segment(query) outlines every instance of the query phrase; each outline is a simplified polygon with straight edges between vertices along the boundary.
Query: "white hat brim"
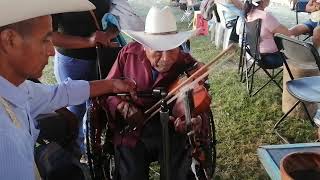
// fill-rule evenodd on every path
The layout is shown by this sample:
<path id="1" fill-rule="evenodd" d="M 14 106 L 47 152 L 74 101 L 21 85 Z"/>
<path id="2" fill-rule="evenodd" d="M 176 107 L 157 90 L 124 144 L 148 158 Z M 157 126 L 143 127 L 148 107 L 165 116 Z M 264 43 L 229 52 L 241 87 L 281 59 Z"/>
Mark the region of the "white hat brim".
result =
<path id="1" fill-rule="evenodd" d="M 196 34 L 196 30 L 192 30 L 188 31 L 180 32 L 173 34 L 157 35 L 145 33 L 144 31 L 143 31 L 122 30 L 122 32 L 138 42 L 152 49 L 153 50 L 160 51 L 164 51 L 168 50 L 173 49 L 179 46 L 184 42 Z"/>
<path id="2" fill-rule="evenodd" d="M 0 27 L 10 24 L 37 17 L 53 14 L 68 12 L 88 11 L 89 10 L 95 9 L 95 7 L 90 1 L 86 0 L 29 0 L 25 1 L 17 0 L 0 0 Z"/>

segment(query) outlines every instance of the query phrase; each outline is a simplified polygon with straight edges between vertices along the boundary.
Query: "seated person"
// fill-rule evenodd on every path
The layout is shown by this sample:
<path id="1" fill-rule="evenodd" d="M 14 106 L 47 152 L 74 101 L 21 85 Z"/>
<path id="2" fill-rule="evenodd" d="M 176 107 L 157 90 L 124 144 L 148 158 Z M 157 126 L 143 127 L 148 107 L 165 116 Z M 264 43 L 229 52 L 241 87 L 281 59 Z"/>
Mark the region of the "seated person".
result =
<path id="1" fill-rule="evenodd" d="M 313 45 L 318 49 L 320 45 L 320 29 L 318 25 L 318 22 L 314 22 L 309 19 L 308 21 L 303 24 L 300 24 L 293 27 L 290 30 L 294 36 L 298 36 L 302 34 L 309 33 L 313 35 L 312 42 L 313 40 Z M 317 0 L 309 0 L 306 6 L 306 11 L 311 13 L 316 11 L 320 10 L 320 3 L 317 2 Z"/>
<path id="2" fill-rule="evenodd" d="M 226 27 L 228 28 L 232 28 L 232 31 L 230 36 L 230 40 L 234 42 L 239 42 L 239 35 L 241 35 L 241 31 L 240 33 L 239 30 L 236 30 L 236 24 L 240 23 L 239 24 L 238 26 L 242 26 L 240 21 L 241 21 L 242 18 L 237 18 L 243 16 L 242 10 L 244 5 L 242 1 L 240 0 L 216 0 L 216 2 L 221 4 L 229 9 L 231 11 L 224 11 L 223 15 L 225 20 L 226 20 Z M 219 15 L 221 16 L 221 14 L 218 14 L 218 17 Z M 221 17 L 219 17 L 219 19 L 221 19 Z"/>
<path id="3" fill-rule="evenodd" d="M 289 36 L 292 35 L 288 28 L 281 24 L 279 22 L 271 13 L 265 11 L 265 9 L 269 4 L 271 0 L 252 0 L 252 3 L 246 1 L 244 6 L 244 10 L 246 21 L 250 22 L 259 19 L 261 19 L 260 45 L 259 49 L 263 60 L 261 65 L 267 68 L 274 68 L 282 66 L 282 60 L 279 54 L 278 49 L 274 40 L 274 34 L 279 33 Z"/>
<path id="4" fill-rule="evenodd" d="M 177 32 L 176 19 L 168 7 L 161 10 L 152 6 L 146 18 L 145 31 L 134 31 L 124 30 L 122 31 L 138 42 L 130 42 L 120 52 L 117 59 L 107 77 L 107 79 L 121 78 L 122 77 L 134 80 L 137 86 L 137 91 L 149 91 L 156 87 L 164 87 L 168 89 L 169 85 L 175 81 L 181 73 L 194 66 L 196 62 L 189 54 L 182 51 L 179 46 L 193 35 L 195 31 Z M 143 112 L 147 110 L 159 100 L 151 97 L 138 97 L 138 100 L 134 101 L 118 98 L 120 97 L 111 96 L 104 100 L 104 108 L 108 110 L 111 114 L 112 118 L 110 125 L 113 132 L 113 142 L 115 146 L 115 155 L 116 175 L 119 179 L 132 180 L 142 180 L 149 179 L 149 166 L 151 162 L 162 160 L 162 142 L 160 118 L 158 114 L 153 117 L 145 125 L 144 122 L 148 117 Z M 190 148 L 186 148 L 187 144 L 187 136 L 185 130 L 185 121 L 180 118 L 170 116 L 169 126 L 170 142 L 170 163 L 171 175 L 170 180 L 174 179 L 185 180 L 190 178 L 194 180 L 194 176 L 190 170 L 191 161 Z M 204 134 L 208 135 L 208 124 L 210 108 L 208 106 L 208 110 L 192 116 L 191 122 L 192 126 L 197 134 Z M 123 131 L 127 124 L 138 128 L 133 131 Z M 198 69 L 201 65 L 198 62 L 196 66 Z"/>

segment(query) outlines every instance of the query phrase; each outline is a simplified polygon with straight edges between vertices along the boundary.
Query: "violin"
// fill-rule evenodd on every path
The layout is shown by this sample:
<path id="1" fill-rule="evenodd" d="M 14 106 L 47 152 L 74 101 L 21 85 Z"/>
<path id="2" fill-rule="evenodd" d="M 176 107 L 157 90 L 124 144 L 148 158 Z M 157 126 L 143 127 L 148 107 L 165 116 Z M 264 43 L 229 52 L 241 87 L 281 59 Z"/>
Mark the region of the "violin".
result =
<path id="1" fill-rule="evenodd" d="M 230 44 L 229 47 L 217 55 L 215 58 L 205 65 L 198 69 L 189 77 L 182 82 L 180 83 L 176 83 L 176 85 L 172 87 L 172 90 L 170 90 L 165 99 L 166 100 L 168 104 L 172 102 L 178 98 L 181 94 L 181 89 L 186 88 L 186 89 L 190 88 L 194 88 L 198 86 L 197 84 L 205 79 L 213 69 L 212 66 L 217 62 L 223 57 L 229 53 L 230 53 L 225 60 L 228 60 L 234 57 L 236 46 L 235 44 Z M 160 107 L 161 101 L 159 101 L 150 108 L 144 112 L 147 118 L 143 123 L 144 124 L 145 124 L 155 115 L 160 111 Z"/>
<path id="2" fill-rule="evenodd" d="M 182 91 L 186 92 L 186 91 L 190 92 L 189 100 L 188 100 L 190 103 L 190 107 L 192 107 L 192 112 L 190 113 L 194 116 L 201 113 L 206 112 L 210 109 L 211 97 L 208 92 L 207 88 L 205 86 L 203 81 L 198 82 L 200 83 L 195 84 L 193 88 L 189 87 L 189 89 L 182 89 Z M 176 101 L 173 107 L 172 111 L 172 115 L 176 118 L 182 118 L 183 120 L 185 113 L 185 106 L 184 108 L 185 99 L 182 98 L 185 96 L 179 96 Z M 169 86 L 169 91 L 170 91 L 186 80 L 188 78 L 194 73 L 198 65 L 197 63 L 191 68 L 193 69 L 188 69 L 188 70 L 178 77 L 178 79 Z"/>
<path id="3" fill-rule="evenodd" d="M 205 136 L 201 133 L 197 133 L 193 127 L 191 122 L 191 118 L 196 116 L 202 114 L 206 113 L 210 111 L 211 97 L 208 92 L 206 87 L 204 86 L 203 82 L 199 82 L 192 88 L 186 89 L 182 89 L 182 95 L 178 97 L 172 109 L 172 115 L 176 118 L 184 119 L 186 123 L 186 130 L 188 138 L 189 144 L 192 150 L 192 170 L 196 177 L 200 180 L 206 180 L 210 179 L 211 174 L 209 169 L 209 165 L 207 160 L 209 155 L 207 153 L 203 148 L 203 144 L 202 140 L 208 138 L 205 134 Z M 184 75 L 179 78 L 172 86 L 176 86 L 177 84 L 188 76 L 188 73 L 184 73 Z"/>

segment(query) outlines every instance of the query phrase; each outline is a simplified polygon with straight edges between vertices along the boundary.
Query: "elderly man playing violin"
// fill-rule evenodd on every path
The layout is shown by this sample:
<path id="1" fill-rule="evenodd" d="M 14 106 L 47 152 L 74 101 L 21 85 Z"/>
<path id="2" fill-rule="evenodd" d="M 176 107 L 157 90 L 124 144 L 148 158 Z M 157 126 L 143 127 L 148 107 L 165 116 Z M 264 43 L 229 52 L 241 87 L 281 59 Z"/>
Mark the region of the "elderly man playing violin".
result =
<path id="1" fill-rule="evenodd" d="M 181 44 L 195 34 L 195 31 L 177 32 L 176 20 L 169 7 L 161 9 L 152 6 L 146 18 L 145 31 L 143 32 L 126 30 L 121 30 L 126 34 L 135 40 L 135 42 L 130 43 L 121 50 L 116 61 L 108 75 L 107 79 L 122 78 L 126 78 L 136 82 L 137 87 L 137 91 L 149 91 L 157 87 L 163 87 L 167 89 L 178 77 L 182 73 L 193 67 L 198 68 L 202 65 L 188 54 L 183 52 L 179 47 Z M 159 118 L 159 113 L 152 118 L 148 123 L 142 125 L 147 118 L 144 112 L 158 101 L 149 97 L 139 97 L 135 101 L 114 96 L 105 99 L 104 108 L 111 114 L 112 118 L 110 125 L 113 132 L 113 142 L 115 146 L 115 153 L 116 171 L 117 179 L 128 180 L 141 180 L 148 179 L 150 162 L 161 161 L 162 157 L 162 148 L 163 142 L 161 136 L 161 126 Z M 170 168 L 172 172 L 169 179 L 177 179 L 181 180 L 194 179 L 195 175 L 190 171 L 191 159 L 190 149 L 187 142 L 188 138 L 186 134 L 185 121 L 181 118 L 170 116 L 169 126 L 170 142 Z M 208 112 L 193 115 L 191 120 L 193 129 L 199 134 L 208 132 L 208 114 L 210 110 L 208 106 Z M 133 131 L 124 131 L 127 124 L 134 124 L 137 128 Z M 174 105 L 168 105 L 172 109 Z"/>

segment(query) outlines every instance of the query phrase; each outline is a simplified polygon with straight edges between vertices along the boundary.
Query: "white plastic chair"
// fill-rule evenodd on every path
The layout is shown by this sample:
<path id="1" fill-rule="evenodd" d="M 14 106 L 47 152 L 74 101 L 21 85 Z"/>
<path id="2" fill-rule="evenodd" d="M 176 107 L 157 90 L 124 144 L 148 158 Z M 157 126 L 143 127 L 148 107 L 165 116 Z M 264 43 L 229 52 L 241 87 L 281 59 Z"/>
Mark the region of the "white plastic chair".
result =
<path id="1" fill-rule="evenodd" d="M 217 37 L 215 39 L 215 43 L 217 48 L 219 48 L 221 45 L 222 43 L 222 48 L 225 49 L 228 47 L 229 43 L 230 36 L 232 31 L 232 27 L 227 27 L 227 23 L 230 21 L 237 19 L 238 15 L 234 13 L 231 9 L 227 7 L 222 4 L 218 3 L 216 3 L 217 7 L 217 11 L 220 19 L 220 24 L 218 28 L 217 26 L 216 35 L 218 36 L 219 34 L 219 37 Z M 218 38 L 223 38 L 222 41 Z"/>
<path id="2" fill-rule="evenodd" d="M 211 20 L 208 21 L 209 30 L 210 34 L 210 41 L 213 42 L 214 42 L 216 27 L 218 23 L 216 20 L 215 18 L 214 20 L 215 15 Z"/>

